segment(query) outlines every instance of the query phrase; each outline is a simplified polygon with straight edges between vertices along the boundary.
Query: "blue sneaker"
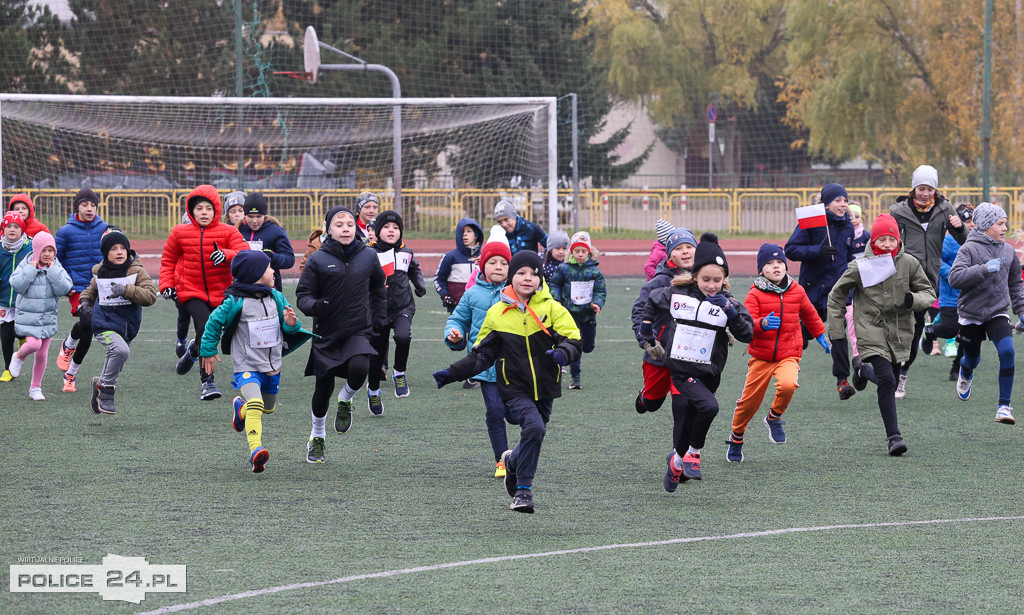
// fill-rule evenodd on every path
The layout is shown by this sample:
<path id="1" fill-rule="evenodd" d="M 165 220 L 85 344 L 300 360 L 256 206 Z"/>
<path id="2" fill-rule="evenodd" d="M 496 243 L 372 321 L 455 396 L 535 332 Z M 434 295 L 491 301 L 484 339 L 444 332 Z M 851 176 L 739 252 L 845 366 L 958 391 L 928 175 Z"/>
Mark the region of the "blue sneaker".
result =
<path id="1" fill-rule="evenodd" d="M 725 442 L 728 444 L 727 455 L 727 461 L 733 463 L 743 462 L 744 458 L 742 450 L 743 442 L 734 442 L 731 438 Z"/>
<path id="2" fill-rule="evenodd" d="M 212 376 L 201 384 L 200 400 L 209 401 L 217 399 L 221 397 L 222 393 L 217 386 Z"/>
<path id="3" fill-rule="evenodd" d="M 683 467 L 682 472 L 684 477 L 688 479 L 698 480 L 702 480 L 702 473 L 700 469 L 700 465 L 701 455 L 698 453 L 692 453 L 688 451 L 683 457 Z"/>
<path id="4" fill-rule="evenodd" d="M 779 444 L 786 444 L 786 435 L 782 427 L 786 423 L 781 420 L 770 420 L 766 415 L 763 422 L 769 431 L 769 438 L 772 443 Z"/>
<path id="5" fill-rule="evenodd" d="M 232 421 L 233 427 L 236 432 L 243 432 L 245 428 L 245 416 L 243 413 L 244 399 L 237 395 L 233 400 L 233 410 Z"/>
<path id="6" fill-rule="evenodd" d="M 397 398 L 409 397 L 410 391 L 406 377 L 404 374 L 399 376 L 394 376 L 395 394 Z"/>
<path id="7" fill-rule="evenodd" d="M 187 348 L 187 340 L 181 339 L 177 339 L 175 346 L 175 353 L 178 358 L 181 358 L 184 354 Z"/>
<path id="8" fill-rule="evenodd" d="M 674 467 L 673 458 L 675 456 L 675 452 L 670 452 L 667 457 L 667 464 L 668 468 L 664 478 L 664 487 L 666 491 L 671 493 L 675 491 L 682 477 L 682 470 Z"/>
<path id="9" fill-rule="evenodd" d="M 194 339 L 189 342 L 185 351 L 177 362 L 175 370 L 178 375 L 186 375 L 192 368 L 198 356 L 198 349 L 196 346 L 196 340 Z"/>
<path id="10" fill-rule="evenodd" d="M 959 371 L 956 388 L 957 394 L 961 400 L 966 401 L 970 398 L 973 378 L 973 373 L 971 378 L 965 378 L 962 366 Z"/>
<path id="11" fill-rule="evenodd" d="M 265 470 L 265 466 L 270 456 L 270 452 L 261 446 L 253 450 L 250 457 L 250 462 L 252 466 L 252 471 L 255 473 L 260 473 Z"/>

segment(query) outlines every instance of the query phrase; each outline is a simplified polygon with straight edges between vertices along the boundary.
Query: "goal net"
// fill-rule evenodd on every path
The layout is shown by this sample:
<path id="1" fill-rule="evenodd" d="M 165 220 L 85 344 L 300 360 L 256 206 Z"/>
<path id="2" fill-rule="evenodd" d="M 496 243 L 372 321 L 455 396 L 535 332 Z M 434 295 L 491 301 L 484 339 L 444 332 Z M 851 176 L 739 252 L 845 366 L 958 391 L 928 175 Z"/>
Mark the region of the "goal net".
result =
<path id="1" fill-rule="evenodd" d="M 350 203 L 359 190 L 379 191 L 384 207 L 400 208 L 407 218 L 437 216 L 454 219 L 463 215 L 489 217 L 497 194 L 507 191 L 525 215 L 548 226 L 548 203 L 555 203 L 555 98 L 435 99 L 324 99 L 74 96 L 0 94 L 0 173 L 6 198 L 16 191 L 74 191 L 84 186 L 99 190 L 176 192 L 209 182 L 224 191 L 240 189 L 305 193 L 308 212 L 292 212 L 316 220 L 323 208 Z M 172 219 L 181 206 L 175 201 L 166 215 Z M 70 201 L 59 206 L 70 209 Z"/>

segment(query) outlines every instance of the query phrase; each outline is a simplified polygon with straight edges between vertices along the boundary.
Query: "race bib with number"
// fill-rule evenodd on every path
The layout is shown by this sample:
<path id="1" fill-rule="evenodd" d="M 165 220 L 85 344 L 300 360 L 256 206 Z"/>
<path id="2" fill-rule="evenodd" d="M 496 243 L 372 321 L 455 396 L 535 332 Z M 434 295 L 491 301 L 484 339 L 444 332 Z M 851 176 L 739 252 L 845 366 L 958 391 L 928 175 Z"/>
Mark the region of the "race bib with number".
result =
<path id="1" fill-rule="evenodd" d="M 98 303 L 105 306 L 113 306 L 128 305 L 132 302 L 123 297 L 111 297 L 111 285 L 115 282 L 124 286 L 136 283 L 137 274 L 133 274 L 129 276 L 117 278 L 96 278 L 97 285 Z"/>
<path id="2" fill-rule="evenodd" d="M 412 258 L 412 254 L 405 252 L 395 252 L 395 270 L 408 272 Z"/>
<path id="3" fill-rule="evenodd" d="M 278 317 L 276 315 L 261 319 L 248 321 L 249 341 L 250 348 L 269 348 L 282 344 L 282 339 L 280 323 Z"/>
<path id="4" fill-rule="evenodd" d="M 258 251 L 263 251 L 263 240 L 252 240 L 247 242 L 251 250 Z"/>
<path id="5" fill-rule="evenodd" d="M 571 299 L 574 305 L 586 305 L 591 303 L 593 298 L 593 292 L 594 281 L 571 281 Z"/>
<path id="6" fill-rule="evenodd" d="M 690 362 L 705 364 L 710 364 L 712 353 L 717 332 L 713 330 L 681 324 L 677 324 L 670 355 L 674 359 Z"/>

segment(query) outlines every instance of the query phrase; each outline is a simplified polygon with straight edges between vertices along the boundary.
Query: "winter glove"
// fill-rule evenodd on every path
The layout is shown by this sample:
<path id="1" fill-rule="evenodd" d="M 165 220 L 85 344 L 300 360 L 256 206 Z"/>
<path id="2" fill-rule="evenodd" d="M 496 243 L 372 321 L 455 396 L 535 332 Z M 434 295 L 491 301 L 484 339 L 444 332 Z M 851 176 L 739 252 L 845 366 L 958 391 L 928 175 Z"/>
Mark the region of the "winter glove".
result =
<path id="1" fill-rule="evenodd" d="M 447 308 L 451 308 L 456 305 L 455 301 L 450 295 L 446 295 L 441 298 L 443 307 Z"/>
<path id="2" fill-rule="evenodd" d="M 222 264 L 226 261 L 226 255 L 218 247 L 215 241 L 213 245 L 214 249 L 210 256 L 211 261 L 214 266 L 218 266 Z"/>
<path id="3" fill-rule="evenodd" d="M 166 288 L 161 292 L 161 296 L 166 299 L 173 300 L 177 300 L 177 294 L 175 288 Z"/>
<path id="4" fill-rule="evenodd" d="M 820 253 L 822 257 L 828 257 L 832 258 L 837 254 L 837 250 L 835 246 L 831 245 L 822 245 Z"/>
<path id="5" fill-rule="evenodd" d="M 568 364 L 568 358 L 562 350 L 556 348 L 554 349 L 548 350 L 544 353 L 555 363 L 560 366 L 564 366 Z"/>
<path id="6" fill-rule="evenodd" d="M 762 329 L 766 331 L 779 329 L 781 323 L 781 319 L 775 315 L 774 311 L 769 314 L 769 315 L 762 319 L 761 325 Z"/>
<path id="7" fill-rule="evenodd" d="M 420 287 L 422 288 L 416 288 L 415 290 L 415 294 L 417 297 L 421 297 L 425 296 L 426 292 L 426 288 L 424 287 Z"/>
<path id="8" fill-rule="evenodd" d="M 653 328 L 653 324 L 650 322 L 642 322 L 640 326 L 640 334 L 643 340 L 648 343 L 655 343 L 655 338 Z"/>
<path id="9" fill-rule="evenodd" d="M 88 302 L 81 302 L 78 307 L 77 315 L 81 320 L 85 320 L 87 322 L 91 321 L 92 308 L 92 304 Z"/>
<path id="10" fill-rule="evenodd" d="M 665 355 L 665 350 L 657 340 L 652 343 L 650 342 L 645 342 L 643 348 L 653 359 L 658 360 L 662 359 Z"/>
<path id="11" fill-rule="evenodd" d="M 907 291 L 904 296 L 903 307 L 906 309 L 911 309 L 913 302 L 913 296 L 911 292 Z"/>
<path id="12" fill-rule="evenodd" d="M 435 371 L 432 375 L 435 380 L 438 389 L 439 389 L 453 381 L 451 378 L 450 371 L 447 369 L 443 369 L 441 370 Z"/>
<path id="13" fill-rule="evenodd" d="M 998 272 L 1001 268 L 1001 260 L 997 258 L 994 258 L 988 261 L 987 261 L 985 265 L 988 272 L 990 273 L 994 273 Z"/>
<path id="14" fill-rule="evenodd" d="M 816 341 L 821 345 L 824 350 L 826 354 L 831 354 L 831 347 L 824 333 L 816 338 Z"/>
<path id="15" fill-rule="evenodd" d="M 112 282 L 111 287 L 110 298 L 124 298 L 126 291 L 126 286 L 122 284 L 116 282 Z"/>
<path id="16" fill-rule="evenodd" d="M 1024 333 L 1024 314 L 1019 315 L 1019 322 L 1014 326 L 1014 330 L 1016 334 Z"/>
<path id="17" fill-rule="evenodd" d="M 738 312 L 729 299 L 721 294 L 716 294 L 707 297 L 707 301 L 712 304 L 723 309 L 729 319 L 735 317 Z"/>

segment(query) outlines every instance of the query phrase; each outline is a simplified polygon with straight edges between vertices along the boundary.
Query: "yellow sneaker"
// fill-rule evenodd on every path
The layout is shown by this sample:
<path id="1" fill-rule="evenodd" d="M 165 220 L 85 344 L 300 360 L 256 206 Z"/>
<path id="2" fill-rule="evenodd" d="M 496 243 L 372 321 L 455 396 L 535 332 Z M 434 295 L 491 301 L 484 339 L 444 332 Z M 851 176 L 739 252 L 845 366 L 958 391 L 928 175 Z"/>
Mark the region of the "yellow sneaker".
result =
<path id="1" fill-rule="evenodd" d="M 495 478 L 504 478 L 506 475 L 506 470 L 503 462 L 499 460 L 496 464 L 496 467 L 494 475 Z"/>
<path id="2" fill-rule="evenodd" d="M 1 375 L 0 376 L 0 382 L 9 382 L 13 380 L 13 376 L 11 374 L 9 370 L 4 370 L 3 374 Z"/>

